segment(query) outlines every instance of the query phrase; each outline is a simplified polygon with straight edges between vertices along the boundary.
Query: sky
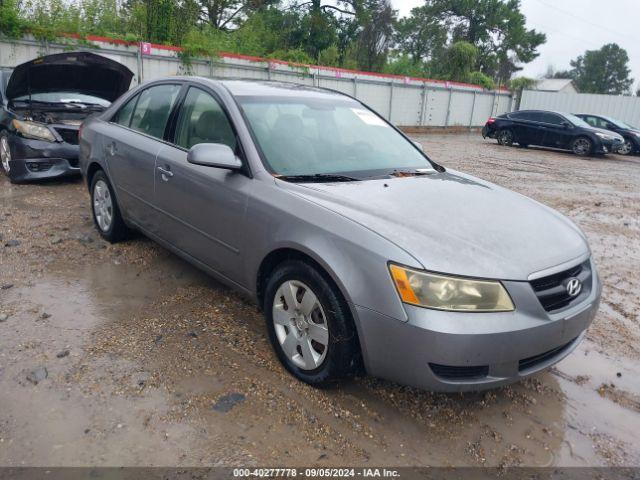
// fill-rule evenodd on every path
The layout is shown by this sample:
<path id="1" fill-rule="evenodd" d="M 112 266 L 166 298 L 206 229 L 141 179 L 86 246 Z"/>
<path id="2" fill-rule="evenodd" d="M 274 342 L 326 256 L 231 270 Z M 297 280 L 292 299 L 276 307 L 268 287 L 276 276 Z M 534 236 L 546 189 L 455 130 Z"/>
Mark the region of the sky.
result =
<path id="1" fill-rule="evenodd" d="M 640 83 L 640 32 L 638 28 L 640 16 L 640 0 L 521 0 L 521 9 L 526 17 L 528 27 L 543 32 L 547 35 L 547 42 L 539 48 L 539 57 L 534 61 L 524 66 L 524 70 L 518 74 L 536 78 L 543 75 L 551 65 L 557 70 L 569 69 L 569 61 L 589 50 L 595 50 L 608 43 L 616 43 L 626 50 L 630 59 L 629 63 L 636 86 Z M 395 9 L 399 10 L 400 16 L 406 16 L 413 7 L 421 5 L 423 0 L 392 0 Z"/>

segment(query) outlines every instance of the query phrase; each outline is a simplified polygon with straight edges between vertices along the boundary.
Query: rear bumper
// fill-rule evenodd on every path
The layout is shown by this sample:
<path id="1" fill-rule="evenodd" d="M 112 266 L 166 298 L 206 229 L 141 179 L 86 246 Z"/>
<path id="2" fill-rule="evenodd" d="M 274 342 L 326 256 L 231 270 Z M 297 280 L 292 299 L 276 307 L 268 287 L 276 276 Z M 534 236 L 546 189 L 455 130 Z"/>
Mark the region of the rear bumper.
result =
<path id="1" fill-rule="evenodd" d="M 357 306 L 361 340 L 366 368 L 371 375 L 433 391 L 458 391 L 481 390 L 515 382 L 550 367 L 572 352 L 584 337 L 584 332 L 594 319 L 599 304 L 601 285 L 596 273 L 590 295 L 578 305 L 555 314 L 547 313 L 542 307 L 528 282 L 503 282 L 514 300 L 516 311 L 503 313 L 453 313 L 406 306 L 408 322 L 397 320 Z"/>
<path id="2" fill-rule="evenodd" d="M 78 175 L 81 173 L 78 163 L 79 146 L 61 142 L 50 142 L 23 138 L 16 135 L 11 135 L 9 141 L 12 157 L 10 164 L 10 172 L 12 180 L 18 182 Z"/>

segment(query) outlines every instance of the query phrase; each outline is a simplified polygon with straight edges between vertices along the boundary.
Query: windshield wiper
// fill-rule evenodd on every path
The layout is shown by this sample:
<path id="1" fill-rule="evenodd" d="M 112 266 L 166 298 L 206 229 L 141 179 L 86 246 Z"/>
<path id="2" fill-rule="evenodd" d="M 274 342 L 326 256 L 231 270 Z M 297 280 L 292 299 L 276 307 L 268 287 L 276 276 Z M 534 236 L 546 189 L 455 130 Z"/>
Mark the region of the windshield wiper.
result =
<path id="1" fill-rule="evenodd" d="M 360 181 L 360 179 L 344 175 L 334 174 L 310 174 L 306 175 L 280 175 L 276 177 L 282 180 L 297 183 L 314 183 L 337 182 L 347 182 Z"/>

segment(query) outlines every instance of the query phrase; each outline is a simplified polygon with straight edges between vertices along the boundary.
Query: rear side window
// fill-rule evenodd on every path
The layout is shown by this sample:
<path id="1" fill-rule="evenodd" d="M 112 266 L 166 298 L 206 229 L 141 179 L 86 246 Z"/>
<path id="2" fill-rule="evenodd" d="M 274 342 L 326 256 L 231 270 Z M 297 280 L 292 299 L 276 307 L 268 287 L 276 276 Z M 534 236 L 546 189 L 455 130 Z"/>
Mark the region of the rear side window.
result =
<path id="1" fill-rule="evenodd" d="M 140 94 L 131 119 L 130 128 L 157 138 L 163 138 L 166 125 L 180 90 L 180 85 L 171 84 L 169 85 L 159 85 L 148 88 L 142 92 Z"/>
<path id="2" fill-rule="evenodd" d="M 176 128 L 175 143 L 184 148 L 188 149 L 197 144 L 206 143 L 216 143 L 228 145 L 232 150 L 236 151 L 236 136 L 225 113 L 216 99 L 211 95 L 202 90 L 192 87 L 188 91 L 179 115 Z"/>
<path id="3" fill-rule="evenodd" d="M 136 105 L 137 100 L 139 96 L 138 94 L 132 98 L 116 113 L 112 119 L 112 122 L 128 127 L 130 126 L 133 111 Z"/>
<path id="4" fill-rule="evenodd" d="M 509 114 L 509 117 L 513 119 L 520 120 L 532 120 L 532 112 L 528 112 L 520 111 L 521 112 L 516 112 Z"/>

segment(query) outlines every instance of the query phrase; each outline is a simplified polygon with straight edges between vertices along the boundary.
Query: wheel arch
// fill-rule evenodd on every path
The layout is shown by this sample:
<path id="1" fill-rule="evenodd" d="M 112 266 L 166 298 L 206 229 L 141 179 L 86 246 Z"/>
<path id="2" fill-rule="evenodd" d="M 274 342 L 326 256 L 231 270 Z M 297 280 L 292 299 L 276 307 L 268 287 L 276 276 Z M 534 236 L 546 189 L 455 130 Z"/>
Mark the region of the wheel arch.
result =
<path id="1" fill-rule="evenodd" d="M 291 259 L 304 261 L 314 267 L 332 283 L 334 284 L 345 302 L 351 307 L 352 302 L 346 290 L 339 280 L 335 272 L 317 255 L 305 249 L 295 246 L 284 246 L 275 249 L 268 253 L 262 260 L 258 268 L 255 282 L 256 292 L 256 296 L 260 309 L 263 306 L 266 284 L 270 275 L 278 265 L 287 260 Z"/>
<path id="2" fill-rule="evenodd" d="M 289 260 L 300 260 L 312 266 L 329 282 L 335 286 L 342 299 L 345 303 L 351 315 L 351 319 L 354 329 L 356 346 L 358 350 L 358 355 L 361 362 L 365 354 L 361 341 L 361 328 L 356 309 L 349 297 L 344 286 L 338 279 L 336 273 L 314 253 L 294 246 L 288 246 L 275 249 L 268 253 L 263 259 L 258 269 L 256 277 L 256 296 L 259 309 L 263 311 L 264 297 L 265 291 L 269 276 L 282 262 Z"/>

